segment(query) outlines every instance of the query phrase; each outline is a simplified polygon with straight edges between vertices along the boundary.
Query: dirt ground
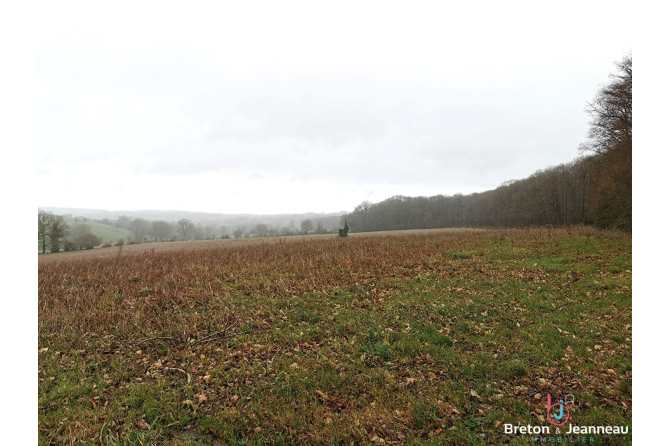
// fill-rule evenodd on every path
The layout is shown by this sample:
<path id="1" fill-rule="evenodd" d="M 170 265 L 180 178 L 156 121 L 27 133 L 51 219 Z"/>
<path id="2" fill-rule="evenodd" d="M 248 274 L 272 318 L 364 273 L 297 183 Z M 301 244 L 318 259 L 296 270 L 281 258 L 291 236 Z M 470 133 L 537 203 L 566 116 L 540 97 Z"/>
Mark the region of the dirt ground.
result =
<path id="1" fill-rule="evenodd" d="M 269 244 L 288 243 L 307 240 L 315 240 L 333 238 L 339 238 L 334 234 L 311 235 L 234 239 L 166 242 L 148 243 L 141 244 L 76 251 L 54 253 L 38 254 L 38 262 L 66 261 L 84 258 L 94 258 L 115 257 L 119 255 L 138 254 L 157 252 L 191 250 L 241 246 L 255 244 Z M 439 228 L 436 229 L 385 231 L 360 233 L 350 233 L 349 237 L 372 237 L 399 236 L 413 234 L 423 234 L 448 232 L 476 231 L 480 229 L 460 228 Z"/>

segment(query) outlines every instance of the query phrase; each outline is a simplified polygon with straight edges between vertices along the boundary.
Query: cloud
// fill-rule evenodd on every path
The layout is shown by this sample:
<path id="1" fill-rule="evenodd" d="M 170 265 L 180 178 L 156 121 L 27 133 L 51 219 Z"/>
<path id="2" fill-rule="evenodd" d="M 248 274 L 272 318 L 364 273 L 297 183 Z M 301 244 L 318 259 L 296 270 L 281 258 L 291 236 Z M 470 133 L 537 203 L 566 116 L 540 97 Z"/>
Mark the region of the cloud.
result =
<path id="1" fill-rule="evenodd" d="M 175 201 L 164 200 L 162 207 L 191 206 L 211 206 L 201 190 L 212 190 L 218 177 L 225 188 L 217 196 L 238 193 L 237 207 L 252 202 L 259 213 L 283 200 L 286 206 L 308 210 L 322 205 L 315 196 L 302 193 L 300 187 L 319 190 L 342 188 L 356 195 L 338 205 L 351 207 L 374 190 L 373 199 L 393 194 L 466 192 L 494 187 L 507 179 L 525 177 L 536 170 L 573 159 L 588 127 L 583 108 L 627 49 L 630 36 L 623 32 L 591 46 L 584 42 L 599 36 L 606 21 L 592 22 L 597 13 L 615 19 L 621 13 L 586 7 L 577 15 L 555 10 L 551 22 L 534 6 L 524 15 L 493 4 L 486 15 L 468 6 L 447 11 L 426 6 L 407 8 L 356 6 L 356 15 L 345 5 L 323 11 L 314 5 L 257 8 L 240 6 L 174 8 L 161 4 L 132 4 L 132 15 L 122 5 L 112 10 L 88 3 L 75 6 L 44 5 L 40 42 L 40 185 L 59 183 L 60 194 L 76 203 L 81 193 L 71 179 L 83 180 L 87 171 L 123 173 L 125 185 L 159 194 L 168 189 Z M 121 188 L 100 186 L 96 208 L 120 201 Z M 145 193 L 122 198 L 143 208 L 154 207 Z M 565 35 L 566 23 L 585 29 L 583 34 Z M 92 176 L 91 181 L 115 181 L 104 175 Z M 278 195 L 253 191 L 274 188 Z"/>

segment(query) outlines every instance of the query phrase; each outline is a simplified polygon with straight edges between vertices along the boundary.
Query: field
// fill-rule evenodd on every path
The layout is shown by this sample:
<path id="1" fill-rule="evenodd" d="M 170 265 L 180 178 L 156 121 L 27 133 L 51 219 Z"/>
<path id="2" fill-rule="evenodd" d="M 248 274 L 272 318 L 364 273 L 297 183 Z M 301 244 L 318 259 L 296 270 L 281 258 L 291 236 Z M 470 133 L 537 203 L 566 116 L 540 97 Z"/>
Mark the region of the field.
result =
<path id="1" fill-rule="evenodd" d="M 262 244 L 267 245 L 289 243 L 310 240 L 331 240 L 339 237 L 332 234 L 325 234 L 321 235 L 305 235 L 282 237 L 266 237 L 231 239 L 162 242 L 125 245 L 120 248 L 116 247 L 88 250 L 53 253 L 39 257 L 40 264 L 46 262 L 58 262 L 84 258 L 118 257 L 120 255 L 153 253 L 170 251 L 201 250 L 215 248 L 243 246 Z M 426 234 L 452 232 L 480 231 L 479 229 L 459 228 L 447 228 L 443 229 L 413 230 L 361 233 L 349 234 L 349 237 L 373 237 L 396 236 L 415 234 Z"/>
<path id="2" fill-rule="evenodd" d="M 503 424 L 550 426 L 545 418 L 547 393 L 557 400 L 570 393 L 570 424 L 632 426 L 632 239 L 628 235 L 585 228 L 484 231 L 435 231 L 375 236 L 313 238 L 158 250 L 147 244 L 142 251 L 95 250 L 84 256 L 48 255 L 39 257 L 39 436 L 41 444 L 362 444 L 526 444 L 530 437 L 504 434 Z M 629 435 L 593 435 L 596 444 L 631 444 Z"/>

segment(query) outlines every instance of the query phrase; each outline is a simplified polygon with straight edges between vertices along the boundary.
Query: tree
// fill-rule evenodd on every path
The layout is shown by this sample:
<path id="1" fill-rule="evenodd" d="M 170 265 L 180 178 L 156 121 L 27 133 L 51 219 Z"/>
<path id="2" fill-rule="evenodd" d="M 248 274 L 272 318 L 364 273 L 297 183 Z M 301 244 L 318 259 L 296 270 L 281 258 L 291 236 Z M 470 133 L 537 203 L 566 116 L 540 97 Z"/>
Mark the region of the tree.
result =
<path id="1" fill-rule="evenodd" d="M 151 222 L 151 231 L 153 236 L 156 241 L 164 241 L 169 240 L 172 235 L 173 229 L 172 225 L 167 222 L 160 220 Z"/>
<path id="2" fill-rule="evenodd" d="M 193 232 L 192 232 L 194 241 L 195 240 L 202 240 L 206 238 L 205 233 L 205 232 L 202 226 L 198 225 L 194 227 Z"/>
<path id="3" fill-rule="evenodd" d="M 288 236 L 293 235 L 293 231 L 287 226 L 284 226 L 280 228 L 279 234 L 282 236 Z"/>
<path id="4" fill-rule="evenodd" d="M 238 239 L 243 237 L 244 227 L 237 227 L 233 233 L 234 238 Z"/>
<path id="5" fill-rule="evenodd" d="M 59 252 L 60 250 L 61 239 L 65 238 L 69 232 L 69 227 L 63 216 L 53 216 L 48 235 L 50 241 L 51 247 L 51 252 Z"/>
<path id="6" fill-rule="evenodd" d="M 318 234 L 322 234 L 326 233 L 325 228 L 324 230 L 323 224 L 320 220 L 317 224 L 316 231 L 314 231 Z"/>
<path id="7" fill-rule="evenodd" d="M 627 56 L 620 62 L 616 64 L 618 71 L 610 76 L 610 83 L 599 90 L 593 102 L 587 104 L 587 112 L 591 118 L 588 141 L 580 146 L 581 152 L 592 152 L 598 155 L 602 155 L 622 143 L 632 142 L 632 56 Z"/>
<path id="8" fill-rule="evenodd" d="M 627 56 L 617 64 L 618 71 L 610 77 L 610 83 L 599 90 L 593 102 L 588 104 L 587 111 L 591 117 L 588 142 L 579 147 L 581 151 L 595 154 L 590 174 L 591 179 L 588 190 L 588 212 L 598 226 L 612 226 L 632 231 L 632 56 Z"/>
<path id="9" fill-rule="evenodd" d="M 38 242 L 41 247 L 42 253 L 46 252 L 47 245 L 49 241 L 49 234 L 54 215 L 51 213 L 44 212 L 39 210 L 38 215 Z"/>
<path id="10" fill-rule="evenodd" d="M 76 238 L 80 237 L 89 233 L 91 233 L 91 226 L 84 223 L 76 223 L 72 229 L 72 235 L 75 239 Z"/>
<path id="11" fill-rule="evenodd" d="M 133 220 L 132 220 L 129 226 L 129 229 L 133 235 L 135 243 L 144 243 L 144 238 L 150 226 L 148 221 L 144 219 L 138 218 Z"/>
<path id="12" fill-rule="evenodd" d="M 129 230 L 132 220 L 130 217 L 126 216 L 119 216 L 116 221 L 114 225 L 115 226 L 119 228 Z"/>
<path id="13" fill-rule="evenodd" d="M 79 249 L 92 249 L 96 246 L 100 245 L 102 242 L 101 238 L 96 236 L 91 233 L 87 233 L 78 237 L 74 239 L 74 242 Z"/>
<path id="14" fill-rule="evenodd" d="M 208 225 L 203 228 L 203 230 L 205 239 L 207 239 L 208 240 L 212 238 L 214 233 L 214 229 L 212 226 Z"/>
<path id="15" fill-rule="evenodd" d="M 304 234 L 308 234 L 313 231 L 314 227 L 313 222 L 308 219 L 301 222 L 301 232 Z"/>
<path id="16" fill-rule="evenodd" d="M 183 218 L 177 222 L 177 232 L 181 236 L 183 240 L 189 240 L 195 229 L 194 223 L 188 219 Z"/>
<path id="17" fill-rule="evenodd" d="M 257 224 L 251 232 L 251 234 L 255 237 L 267 237 L 269 232 L 267 225 L 263 224 Z"/>

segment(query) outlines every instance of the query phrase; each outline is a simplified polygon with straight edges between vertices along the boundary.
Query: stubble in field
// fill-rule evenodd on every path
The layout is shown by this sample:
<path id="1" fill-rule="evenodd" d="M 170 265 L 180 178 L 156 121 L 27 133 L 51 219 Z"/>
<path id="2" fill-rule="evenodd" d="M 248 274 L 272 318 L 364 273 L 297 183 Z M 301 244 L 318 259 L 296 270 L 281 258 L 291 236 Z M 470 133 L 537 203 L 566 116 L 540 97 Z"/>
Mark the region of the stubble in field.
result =
<path id="1" fill-rule="evenodd" d="M 292 243 L 258 244 L 39 262 L 39 423 L 41 443 L 68 443 L 76 439 L 91 443 L 176 444 L 297 443 L 301 444 L 346 443 L 473 444 L 522 443 L 522 438 L 503 435 L 502 423 L 546 425 L 546 395 L 574 394 L 570 418 L 583 425 L 631 425 L 631 237 L 586 229 L 564 230 L 521 230 L 299 240 Z M 611 444 L 628 444 L 631 435 L 602 439 Z"/>

